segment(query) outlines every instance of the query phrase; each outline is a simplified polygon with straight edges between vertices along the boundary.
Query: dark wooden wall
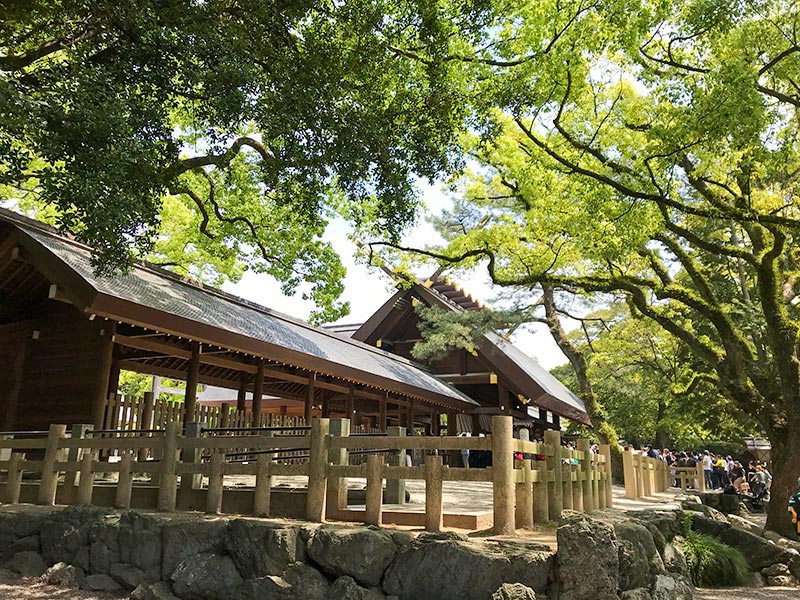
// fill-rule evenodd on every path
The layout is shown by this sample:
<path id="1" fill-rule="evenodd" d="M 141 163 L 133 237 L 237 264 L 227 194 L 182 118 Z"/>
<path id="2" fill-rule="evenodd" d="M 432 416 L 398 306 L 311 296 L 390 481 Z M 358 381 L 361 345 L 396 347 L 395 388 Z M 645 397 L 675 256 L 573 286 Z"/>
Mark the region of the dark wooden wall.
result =
<path id="1" fill-rule="evenodd" d="M 13 428 L 15 414 L 17 407 L 23 371 L 25 355 L 28 341 L 31 337 L 34 328 L 31 322 L 25 322 L 0 325 L 0 429 L 6 431 Z"/>
<path id="2" fill-rule="evenodd" d="M 107 374 L 100 373 L 104 355 L 108 351 L 110 331 L 107 323 L 101 319 L 90 321 L 73 306 L 55 301 L 50 301 L 43 305 L 35 329 L 39 331 L 38 339 L 28 336 L 17 409 L 12 428 L 16 430 L 45 430 L 52 423 L 93 423 L 93 408 L 101 385 L 107 385 Z"/>

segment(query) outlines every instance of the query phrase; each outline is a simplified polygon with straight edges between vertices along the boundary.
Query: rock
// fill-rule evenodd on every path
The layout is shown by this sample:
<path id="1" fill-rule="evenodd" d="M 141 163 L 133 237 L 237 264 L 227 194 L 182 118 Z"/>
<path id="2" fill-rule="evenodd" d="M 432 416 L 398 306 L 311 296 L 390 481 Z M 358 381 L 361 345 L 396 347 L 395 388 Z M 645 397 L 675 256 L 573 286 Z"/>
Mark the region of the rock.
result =
<path id="1" fill-rule="evenodd" d="M 84 579 L 84 574 L 83 569 L 61 562 L 49 568 L 41 577 L 41 580 L 51 584 L 71 588 L 78 588 L 82 586 Z"/>
<path id="2" fill-rule="evenodd" d="M 397 546 L 403 546 L 411 543 L 417 538 L 412 532 L 408 531 L 396 531 L 392 533 L 392 538 Z"/>
<path id="3" fill-rule="evenodd" d="M 650 528 L 655 527 L 662 535 L 667 542 L 671 542 L 676 536 L 682 535 L 683 529 L 681 519 L 682 512 L 676 511 L 650 510 L 643 510 L 628 513 L 628 516 L 642 522 Z"/>
<path id="4" fill-rule="evenodd" d="M 693 530 L 702 533 L 716 537 L 720 537 L 723 533 L 725 531 L 731 526 L 698 513 L 693 516 L 691 525 Z"/>
<path id="5" fill-rule="evenodd" d="M 135 589 L 131 594 L 130 599 L 133 600 L 181 600 L 172 593 L 167 583 L 163 582 L 156 582 L 158 583 L 148 585 L 142 584 Z"/>
<path id="6" fill-rule="evenodd" d="M 767 577 L 766 579 L 768 586 L 776 586 L 785 587 L 796 586 L 798 582 L 793 576 L 787 575 L 789 576 L 783 576 Z"/>
<path id="7" fill-rule="evenodd" d="M 331 587 L 327 598 L 330 600 L 382 600 L 386 597 L 378 588 L 374 587 L 369 589 L 359 586 L 353 578 L 348 576 L 343 576 L 336 579 Z"/>
<path id="8" fill-rule="evenodd" d="M 685 577 L 689 578 L 689 569 L 684 554 L 680 548 L 672 543 L 669 543 L 665 545 L 662 555 L 662 560 L 667 571 Z"/>
<path id="9" fill-rule="evenodd" d="M 230 556 L 207 552 L 188 556 L 174 571 L 170 577 L 174 593 L 181 598 L 188 600 L 224 600 L 236 598 L 237 588 L 244 582 Z"/>
<path id="10" fill-rule="evenodd" d="M 30 577 L 39 577 L 45 573 L 47 569 L 47 565 L 42 557 L 39 553 L 32 551 L 25 551 L 14 554 L 8 564 L 9 569 L 23 576 Z"/>
<path id="11" fill-rule="evenodd" d="M 320 572 L 306 563 L 298 562 L 288 567 L 282 578 L 291 585 L 295 593 L 294 597 L 298 600 L 326 600 L 330 586 L 328 579 Z"/>
<path id="12" fill-rule="evenodd" d="M 695 596 L 693 587 L 687 579 L 677 578 L 671 575 L 663 574 L 657 574 L 653 589 L 652 600 L 694 600 Z"/>
<path id="13" fill-rule="evenodd" d="M 73 559 L 72 564 L 75 566 L 80 568 L 85 571 L 88 571 L 90 567 L 89 548 L 87 547 L 83 547 L 76 553 Z"/>
<path id="14" fill-rule="evenodd" d="M 788 565 L 780 563 L 776 563 L 761 570 L 761 572 L 764 577 L 787 576 L 791 575 Z"/>
<path id="15" fill-rule="evenodd" d="M 85 577 L 83 582 L 82 589 L 93 591 L 97 591 L 114 592 L 121 591 L 123 588 L 118 582 L 108 575 L 104 574 L 93 574 Z"/>
<path id="16" fill-rule="evenodd" d="M 121 516 L 119 523 L 119 562 L 130 564 L 146 572 L 158 567 L 159 573 L 155 579 L 161 579 L 160 570 L 162 558 L 162 529 L 164 521 L 132 511 L 128 511 Z"/>
<path id="17" fill-rule="evenodd" d="M 17 539 L 10 546 L 10 554 L 12 555 L 18 552 L 31 551 L 39 553 L 41 548 L 40 545 L 40 540 L 38 534 Z"/>
<path id="18" fill-rule="evenodd" d="M 698 512 L 709 518 L 716 520 L 722 523 L 728 524 L 728 520 L 723 513 L 709 506 L 703 504 L 687 503 L 683 503 L 682 506 L 687 511 Z"/>
<path id="19" fill-rule="evenodd" d="M 652 600 L 652 596 L 650 590 L 646 588 L 636 588 L 636 589 L 624 591 L 620 595 L 621 600 Z"/>
<path id="20" fill-rule="evenodd" d="M 350 576 L 365 586 L 374 586 L 379 584 L 386 568 L 393 562 L 397 548 L 390 533 L 385 531 L 368 529 L 340 528 L 320 527 L 307 542 L 306 550 L 309 557 L 327 573 L 336 576 Z"/>
<path id="21" fill-rule="evenodd" d="M 720 535 L 721 541 L 740 550 L 744 556 L 752 570 L 760 570 L 775 563 L 782 563 L 787 564 L 791 559 L 791 554 L 787 551 L 780 548 L 773 543 L 759 536 L 746 531 L 734 528 L 729 528 Z"/>
<path id="22" fill-rule="evenodd" d="M 144 583 L 154 583 L 156 582 L 148 579 L 146 573 L 140 569 L 129 564 L 123 563 L 115 563 L 110 566 L 109 575 L 126 588 L 132 590 Z"/>
<path id="23" fill-rule="evenodd" d="M 729 516 L 733 515 L 738 516 L 741 511 L 739 497 L 737 494 L 720 494 L 719 503 L 719 510 L 726 515 Z"/>
<path id="24" fill-rule="evenodd" d="M 53 514 L 45 522 L 40 531 L 40 537 L 42 554 L 45 561 L 51 564 L 63 561 L 71 565 L 77 552 L 90 544 L 89 533 L 92 525 L 108 514 L 108 510 L 95 507 L 79 506 L 66 508 Z"/>
<path id="25" fill-rule="evenodd" d="M 696 494 L 681 494 L 675 497 L 676 501 L 681 503 L 682 506 L 687 503 L 696 504 L 702 504 L 700 496 Z"/>
<path id="26" fill-rule="evenodd" d="M 245 579 L 263 577 L 270 575 L 281 575 L 286 568 L 297 560 L 297 548 L 298 528 L 264 521 L 238 519 L 230 522 L 224 536 L 224 548 L 233 559 L 240 573 Z"/>
<path id="27" fill-rule="evenodd" d="M 532 589 L 519 583 L 505 583 L 491 596 L 491 600 L 536 600 L 536 594 Z"/>
<path id="28" fill-rule="evenodd" d="M 763 587 L 767 584 L 764 578 L 759 572 L 756 572 L 751 575 L 750 587 L 759 588 Z"/>
<path id="29" fill-rule="evenodd" d="M 639 588 L 651 588 L 655 581 L 655 574 L 666 570 L 651 535 L 646 527 L 632 520 L 623 520 L 614 523 L 614 530 L 617 541 L 619 557 L 619 572 L 618 589 L 624 591 Z"/>
<path id="30" fill-rule="evenodd" d="M 614 529 L 610 524 L 570 511 L 564 511 L 562 515 L 563 523 L 557 529 L 558 553 L 558 579 L 561 584 L 561 600 L 582 600 L 590 598 L 594 600 L 616 600 L 619 583 L 620 560 L 619 547 Z"/>
<path id="31" fill-rule="evenodd" d="M 237 600 L 261 600 L 265 599 L 274 600 L 291 600 L 297 597 L 294 592 L 293 586 L 280 577 L 274 576 L 266 576 L 247 580 L 239 587 Z"/>
<path id="32" fill-rule="evenodd" d="M 200 521 L 180 520 L 165 524 L 162 529 L 161 580 L 169 580 L 174 571 L 184 559 L 203 553 L 221 551 L 224 546 L 224 536 L 227 524 L 224 520 L 218 519 Z"/>
<path id="33" fill-rule="evenodd" d="M 762 528 L 748 520 L 737 515 L 729 514 L 728 516 L 728 520 L 731 526 L 735 528 L 744 530 L 757 535 L 762 535 Z"/>
<path id="34" fill-rule="evenodd" d="M 413 543 L 399 548 L 394 561 L 386 571 L 383 582 L 383 589 L 388 594 L 397 596 L 402 600 L 413 600 L 434 597 L 438 600 L 486 600 L 504 583 L 518 582 L 530 587 L 538 594 L 546 592 L 554 561 L 552 552 L 542 550 L 540 545 L 522 540 L 477 543 L 471 540 L 465 541 L 459 537 L 438 538 L 421 534 Z"/>
<path id="35" fill-rule="evenodd" d="M 789 568 L 791 573 L 795 578 L 800 579 L 800 556 L 794 556 L 789 563 Z"/>

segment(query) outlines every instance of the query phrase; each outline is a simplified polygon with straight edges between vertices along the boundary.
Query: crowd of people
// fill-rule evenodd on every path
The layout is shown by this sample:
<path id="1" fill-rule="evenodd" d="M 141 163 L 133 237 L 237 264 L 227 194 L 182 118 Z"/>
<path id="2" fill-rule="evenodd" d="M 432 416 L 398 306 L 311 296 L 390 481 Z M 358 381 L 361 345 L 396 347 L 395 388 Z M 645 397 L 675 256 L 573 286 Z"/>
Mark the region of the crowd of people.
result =
<path id="1" fill-rule="evenodd" d="M 707 450 L 703 452 L 691 451 L 674 451 L 667 449 L 659 450 L 649 445 L 640 451 L 644 455 L 663 460 L 669 465 L 677 468 L 694 467 L 698 464 L 702 464 L 706 488 L 711 490 L 718 489 L 728 493 L 738 493 L 752 496 L 754 498 L 768 500 L 770 487 L 772 482 L 772 476 L 765 464 L 758 461 L 748 461 L 746 468 L 739 460 L 735 460 L 729 455 L 725 456 L 716 454 Z M 675 485 L 680 487 L 680 482 L 676 479 Z"/>

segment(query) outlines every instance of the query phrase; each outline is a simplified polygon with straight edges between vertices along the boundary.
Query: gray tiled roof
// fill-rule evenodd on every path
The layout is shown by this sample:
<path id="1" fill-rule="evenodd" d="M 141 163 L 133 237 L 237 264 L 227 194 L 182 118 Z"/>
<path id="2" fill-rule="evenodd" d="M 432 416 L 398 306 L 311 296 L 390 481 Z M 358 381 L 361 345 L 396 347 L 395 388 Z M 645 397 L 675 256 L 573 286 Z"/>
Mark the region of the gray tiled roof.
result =
<path id="1" fill-rule="evenodd" d="M 85 246 L 36 226 L 27 225 L 14 218 L 13 223 L 73 270 L 98 293 L 150 308 L 158 311 L 290 350 L 321 360 L 332 366 L 341 365 L 370 375 L 373 383 L 377 377 L 385 381 L 385 388 L 391 390 L 393 384 L 400 383 L 417 389 L 420 397 L 424 398 L 432 393 L 461 403 L 476 404 L 470 398 L 411 362 L 368 345 L 310 325 L 304 322 L 253 303 L 196 283 L 182 280 L 173 274 L 145 265 L 135 265 L 128 274 L 121 274 L 108 278 L 98 277 L 94 272 L 91 263 L 91 250 Z"/>

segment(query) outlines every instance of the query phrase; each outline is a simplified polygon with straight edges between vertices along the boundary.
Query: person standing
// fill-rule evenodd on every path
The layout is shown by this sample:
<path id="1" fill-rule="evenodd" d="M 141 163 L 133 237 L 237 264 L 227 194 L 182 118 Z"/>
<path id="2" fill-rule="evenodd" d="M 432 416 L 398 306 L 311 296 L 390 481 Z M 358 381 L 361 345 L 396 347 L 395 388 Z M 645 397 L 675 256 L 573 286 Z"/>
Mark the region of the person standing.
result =
<path id="1" fill-rule="evenodd" d="M 795 526 L 796 534 L 800 537 L 800 477 L 797 482 L 798 491 L 789 498 L 788 509 L 791 515 L 792 522 Z"/>
<path id="2" fill-rule="evenodd" d="M 460 451 L 461 452 L 462 462 L 464 468 L 469 468 L 470 452 L 469 448 L 465 448 Z M 462 437 L 470 437 L 470 434 L 467 432 L 463 432 L 459 435 Z"/>
<path id="3" fill-rule="evenodd" d="M 702 462 L 703 469 L 706 486 L 709 489 L 713 489 L 712 468 L 712 459 L 708 450 L 706 450 L 703 455 Z"/>

